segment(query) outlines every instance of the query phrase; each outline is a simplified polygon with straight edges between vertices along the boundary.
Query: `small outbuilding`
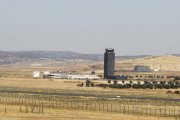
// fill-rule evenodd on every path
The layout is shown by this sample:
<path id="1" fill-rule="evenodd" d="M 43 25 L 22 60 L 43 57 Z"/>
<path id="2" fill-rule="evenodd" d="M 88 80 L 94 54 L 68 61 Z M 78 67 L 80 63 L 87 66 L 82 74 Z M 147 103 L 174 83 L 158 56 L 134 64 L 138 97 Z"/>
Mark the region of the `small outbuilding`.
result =
<path id="1" fill-rule="evenodd" d="M 33 74 L 33 78 L 40 78 L 40 71 L 34 71 Z"/>
<path id="2" fill-rule="evenodd" d="M 137 65 L 134 67 L 134 72 L 152 72 L 152 70 L 149 66 Z"/>

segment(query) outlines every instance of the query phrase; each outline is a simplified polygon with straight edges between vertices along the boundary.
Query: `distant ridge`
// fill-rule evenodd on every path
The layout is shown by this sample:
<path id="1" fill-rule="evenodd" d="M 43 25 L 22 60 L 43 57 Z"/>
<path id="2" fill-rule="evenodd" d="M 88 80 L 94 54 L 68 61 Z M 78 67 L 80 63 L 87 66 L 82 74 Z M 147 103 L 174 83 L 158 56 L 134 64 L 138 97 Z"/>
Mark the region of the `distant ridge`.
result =
<path id="1" fill-rule="evenodd" d="M 58 60 L 61 59 L 59 60 L 64 59 L 83 59 L 92 60 L 101 59 L 102 56 L 99 54 L 84 54 L 68 51 L 13 51 L 15 52 L 11 52 L 11 53 L 16 55 L 20 57 L 24 57 L 34 59 L 56 59 Z"/>
<path id="2" fill-rule="evenodd" d="M 22 62 L 20 63 L 31 61 L 31 62 L 39 60 L 58 60 L 71 59 L 75 59 L 92 60 L 100 60 L 104 57 L 102 55 L 98 54 L 83 54 L 74 52 L 66 51 L 7 51 L 9 52 L 4 51 L 0 51 L 0 65 L 4 65 L 9 64 L 18 63 Z"/>
<path id="3" fill-rule="evenodd" d="M 13 64 L 18 63 L 22 63 L 26 62 L 26 63 L 30 62 L 33 63 L 34 61 L 43 60 L 53 60 L 57 61 L 71 59 L 80 59 L 85 60 L 98 61 L 102 61 L 104 59 L 104 55 L 102 54 L 84 54 L 75 52 L 67 51 L 0 51 L 0 65 Z M 141 56 L 116 56 L 116 60 L 131 59 L 142 58 L 147 56 L 148 55 L 143 55 Z"/>

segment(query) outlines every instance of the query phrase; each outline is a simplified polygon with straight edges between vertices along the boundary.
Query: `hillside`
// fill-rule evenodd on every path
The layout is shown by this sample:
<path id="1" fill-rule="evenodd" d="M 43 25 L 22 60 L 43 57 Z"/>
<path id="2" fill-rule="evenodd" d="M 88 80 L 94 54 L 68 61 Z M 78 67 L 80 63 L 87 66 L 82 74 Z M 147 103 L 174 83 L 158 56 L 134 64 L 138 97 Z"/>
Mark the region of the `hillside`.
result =
<path id="1" fill-rule="evenodd" d="M 101 55 L 97 54 L 84 54 L 68 51 L 17 51 L 13 52 L 9 52 L 16 55 L 20 57 L 22 57 L 34 59 L 54 59 L 58 60 L 67 59 L 79 59 L 92 60 L 101 59 L 102 57 Z"/>
<path id="2" fill-rule="evenodd" d="M 102 60 L 103 58 L 103 56 L 98 54 L 84 54 L 78 53 L 67 51 L 7 51 L 9 52 L 4 51 L 0 51 L 0 65 L 15 64 L 22 63 L 20 64 L 27 63 L 25 64 L 32 63 L 39 63 L 49 61 L 63 61 L 68 59 L 79 60 Z"/>
<path id="3" fill-rule="evenodd" d="M 77 64 L 74 62 L 70 62 L 72 61 L 76 61 L 78 65 L 83 64 L 82 60 L 83 61 L 86 61 L 87 65 L 89 65 L 88 61 L 101 61 L 101 64 L 103 64 L 103 54 L 83 54 L 74 52 L 66 51 L 7 51 L 0 51 L 0 65 L 46 65 L 53 66 L 60 65 L 62 66 L 66 64 L 68 65 Z M 141 65 L 150 66 L 151 69 L 154 69 L 164 71 L 180 71 L 180 56 L 174 55 L 153 56 L 149 56 L 145 55 L 143 56 L 116 56 L 116 70 L 132 70 L 135 65 Z"/>
<path id="4" fill-rule="evenodd" d="M 141 58 L 133 59 L 135 60 L 119 61 L 117 63 L 117 67 L 122 66 L 122 64 L 126 65 L 130 65 L 128 67 L 132 66 L 130 67 L 132 67 L 136 65 L 141 65 L 150 66 L 151 69 L 154 69 L 162 71 L 180 71 L 180 57 L 175 55 L 164 55 L 162 56 L 152 56 Z"/>
<path id="5" fill-rule="evenodd" d="M 23 64 L 35 64 L 51 62 L 54 61 L 52 62 L 66 61 L 70 60 L 83 61 L 81 60 L 88 61 L 103 61 L 104 57 L 104 55 L 102 54 L 85 54 L 68 51 L 0 51 L 0 65 L 7 65 L 12 64 L 10 65 L 19 64 L 20 62 L 21 66 Z M 133 59 L 145 57 L 146 56 L 116 56 L 116 60 L 122 60 Z"/>

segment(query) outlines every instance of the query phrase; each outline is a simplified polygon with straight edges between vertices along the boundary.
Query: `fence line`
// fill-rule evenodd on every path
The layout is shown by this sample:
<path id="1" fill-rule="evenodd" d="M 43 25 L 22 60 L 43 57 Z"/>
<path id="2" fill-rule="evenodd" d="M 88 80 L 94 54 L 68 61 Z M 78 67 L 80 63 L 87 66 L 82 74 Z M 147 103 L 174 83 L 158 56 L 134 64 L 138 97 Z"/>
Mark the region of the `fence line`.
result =
<path id="1" fill-rule="evenodd" d="M 180 119 L 180 109 L 175 107 L 174 108 L 164 107 L 160 107 L 154 106 L 156 107 L 137 105 L 129 105 L 113 103 L 97 102 L 91 102 L 73 101 L 55 101 L 47 100 L 49 101 L 41 100 L 30 99 L 16 98 L 4 97 L 0 97 L 0 104 L 10 105 L 15 106 L 13 105 L 18 105 L 19 107 L 19 111 L 22 112 L 22 111 L 29 112 L 35 112 L 42 113 L 44 112 L 44 108 L 48 109 L 52 108 L 53 109 L 71 109 L 78 110 L 97 111 L 112 112 L 128 114 L 140 115 L 153 116 L 172 117 L 179 117 Z"/>

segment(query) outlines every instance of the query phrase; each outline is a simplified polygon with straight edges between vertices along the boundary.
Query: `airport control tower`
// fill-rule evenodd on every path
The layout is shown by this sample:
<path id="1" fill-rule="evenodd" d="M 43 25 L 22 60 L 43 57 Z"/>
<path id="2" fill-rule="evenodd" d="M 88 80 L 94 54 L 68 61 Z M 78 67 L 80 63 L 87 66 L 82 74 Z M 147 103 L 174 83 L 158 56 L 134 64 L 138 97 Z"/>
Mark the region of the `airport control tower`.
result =
<path id="1" fill-rule="evenodd" d="M 105 49 L 104 58 L 104 79 L 108 79 L 113 76 L 114 76 L 115 62 L 115 56 L 114 49 L 110 48 L 106 48 L 108 49 Z"/>

